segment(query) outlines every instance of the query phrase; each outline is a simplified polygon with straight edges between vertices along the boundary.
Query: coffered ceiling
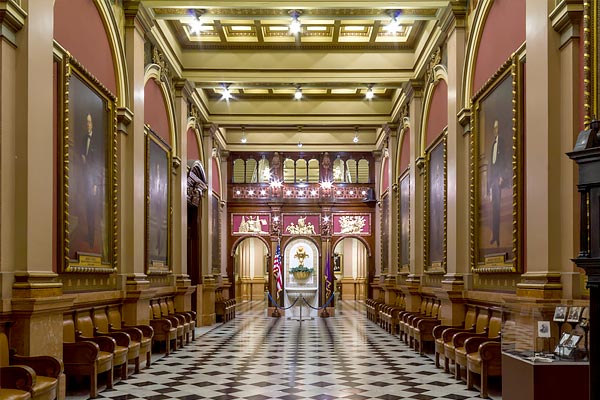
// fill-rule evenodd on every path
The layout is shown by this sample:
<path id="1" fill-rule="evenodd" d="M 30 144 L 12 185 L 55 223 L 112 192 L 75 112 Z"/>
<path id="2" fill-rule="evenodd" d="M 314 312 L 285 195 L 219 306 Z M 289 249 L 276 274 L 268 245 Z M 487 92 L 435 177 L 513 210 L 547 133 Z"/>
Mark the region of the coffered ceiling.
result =
<path id="1" fill-rule="evenodd" d="M 243 126 L 249 142 L 278 146 L 271 139 L 291 143 L 303 138 L 307 144 L 342 145 L 351 142 L 358 130 L 361 134 L 360 147 L 372 149 L 383 126 L 397 121 L 406 82 L 416 76 L 426 63 L 426 56 L 439 40 L 439 22 L 449 1 L 301 1 L 295 2 L 275 0 L 253 1 L 206 1 L 151 0 L 143 2 L 154 22 L 153 34 L 155 39 L 166 51 L 166 57 L 183 76 L 194 84 L 207 119 L 226 131 L 225 140 L 232 145 L 239 143 Z M 300 24 L 295 34 L 290 26 L 294 18 Z M 302 92 L 302 99 L 294 99 L 295 92 Z M 224 98 L 224 90 L 230 91 L 231 98 Z M 369 89 L 374 96 L 367 97 Z"/>

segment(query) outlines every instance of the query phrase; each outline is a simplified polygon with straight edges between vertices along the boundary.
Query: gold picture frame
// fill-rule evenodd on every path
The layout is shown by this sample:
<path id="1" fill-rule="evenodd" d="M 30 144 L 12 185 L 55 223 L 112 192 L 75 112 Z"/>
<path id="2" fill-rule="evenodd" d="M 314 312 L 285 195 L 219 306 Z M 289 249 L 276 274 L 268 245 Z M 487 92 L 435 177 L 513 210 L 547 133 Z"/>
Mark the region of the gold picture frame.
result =
<path id="1" fill-rule="evenodd" d="M 425 274 L 445 274 L 447 262 L 447 146 L 447 128 L 441 134 L 426 150 L 426 157 L 424 179 L 424 210 L 423 214 L 424 228 L 424 234 L 423 241 Z M 433 241 L 432 233 L 437 233 L 442 232 L 442 236 Z M 432 196 L 436 196 L 434 200 L 443 204 L 432 204 Z M 435 185 L 436 190 L 432 190 L 431 185 Z M 440 222 L 443 226 L 441 227 L 437 226 Z M 430 175 L 435 174 L 434 180 Z M 439 192 L 441 188 L 441 199 Z"/>
<path id="2" fill-rule="evenodd" d="M 520 273 L 522 269 L 522 200 L 522 156 L 520 114 L 521 116 L 521 81 L 522 67 L 519 55 L 514 53 L 472 98 L 472 128 L 470 146 L 470 254 L 471 271 L 478 273 Z"/>
<path id="3" fill-rule="evenodd" d="M 146 274 L 151 275 L 164 275 L 172 272 L 171 260 L 172 244 L 172 192 L 171 188 L 172 182 L 171 167 L 172 163 L 170 146 L 146 125 L 145 130 L 146 143 L 145 178 L 145 192 L 146 196 L 145 209 L 145 254 Z"/>
<path id="4" fill-rule="evenodd" d="M 63 49 L 55 49 L 55 60 L 60 70 L 57 81 L 58 87 L 59 130 L 60 134 L 59 154 L 61 165 L 61 173 L 59 179 L 61 206 L 60 221 L 61 261 L 59 267 L 61 273 L 95 273 L 108 274 L 117 271 L 118 233 L 118 215 L 117 211 L 118 187 L 116 97 L 76 59 Z"/>

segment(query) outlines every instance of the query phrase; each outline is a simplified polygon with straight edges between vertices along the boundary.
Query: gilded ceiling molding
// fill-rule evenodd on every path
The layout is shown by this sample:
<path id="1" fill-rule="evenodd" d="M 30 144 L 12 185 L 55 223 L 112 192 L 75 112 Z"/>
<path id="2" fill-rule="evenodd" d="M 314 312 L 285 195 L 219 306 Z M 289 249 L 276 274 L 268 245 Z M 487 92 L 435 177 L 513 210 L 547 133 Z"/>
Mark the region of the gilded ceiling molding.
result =
<path id="1" fill-rule="evenodd" d="M 466 110 L 470 109 L 473 88 L 473 84 L 475 69 L 475 65 L 477 58 L 479 46 L 485 25 L 494 0 L 480 0 L 477 5 L 475 11 L 475 15 L 473 19 L 473 24 L 469 33 L 466 50 L 465 67 L 463 70 L 463 76 L 462 80 L 463 84 L 462 91 L 462 108 Z"/>
<path id="2" fill-rule="evenodd" d="M 17 47 L 16 34 L 24 26 L 27 14 L 20 6 L 19 4 L 12 0 L 0 0 L 0 39 L 4 39 L 10 42 L 13 46 Z"/>
<path id="3" fill-rule="evenodd" d="M 175 117 L 175 111 L 172 86 L 169 87 L 168 83 L 165 80 L 161 65 L 154 63 L 146 65 L 144 77 L 144 86 L 150 79 L 154 79 L 160 86 L 165 102 L 165 107 L 167 111 L 171 143 L 170 144 L 174 162 L 174 167 L 178 168 L 181 163 L 176 163 L 180 156 L 181 149 L 179 149 Z"/>
<path id="4" fill-rule="evenodd" d="M 94 3 L 99 13 L 108 36 L 111 50 L 114 62 L 114 70 L 116 78 L 117 90 L 117 108 L 131 108 L 131 100 L 129 90 L 129 83 L 125 53 L 118 26 L 113 10 L 107 1 L 99 0 L 94 0 Z"/>

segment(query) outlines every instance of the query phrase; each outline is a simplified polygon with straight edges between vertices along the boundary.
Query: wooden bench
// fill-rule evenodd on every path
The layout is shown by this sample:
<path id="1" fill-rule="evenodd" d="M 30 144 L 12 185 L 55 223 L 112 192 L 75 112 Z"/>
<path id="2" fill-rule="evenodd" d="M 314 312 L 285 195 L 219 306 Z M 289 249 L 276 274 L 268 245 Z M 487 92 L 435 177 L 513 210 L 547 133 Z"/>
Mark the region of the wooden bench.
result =
<path id="1" fill-rule="evenodd" d="M 413 347 L 417 351 L 422 355 L 424 341 L 431 337 L 432 339 L 432 331 L 434 326 L 440 324 L 439 316 L 441 312 L 441 301 L 436 299 L 433 302 L 428 316 L 420 317 L 413 317 L 409 324 L 408 328 L 409 346 Z"/>
<path id="2" fill-rule="evenodd" d="M 426 317 L 431 315 L 431 310 L 433 306 L 435 298 L 428 296 L 421 295 L 421 302 L 418 311 L 405 311 L 400 314 L 399 326 L 400 340 L 403 340 L 407 345 L 409 342 L 409 338 L 410 322 L 413 318 L 418 317 Z"/>

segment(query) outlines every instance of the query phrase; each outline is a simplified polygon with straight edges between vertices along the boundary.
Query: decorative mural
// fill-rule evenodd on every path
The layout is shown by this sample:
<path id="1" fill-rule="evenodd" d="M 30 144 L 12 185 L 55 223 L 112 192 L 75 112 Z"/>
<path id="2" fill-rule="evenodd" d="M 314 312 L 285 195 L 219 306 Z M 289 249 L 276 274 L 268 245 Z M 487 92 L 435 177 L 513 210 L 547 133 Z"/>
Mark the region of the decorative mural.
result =
<path id="1" fill-rule="evenodd" d="M 333 221 L 334 235 L 371 235 L 371 215 L 366 213 L 364 214 L 333 214 Z"/>
<path id="2" fill-rule="evenodd" d="M 271 219 L 269 214 L 257 213 L 252 214 L 248 213 L 249 214 L 232 214 L 231 219 L 232 217 L 232 233 L 236 235 L 255 234 L 265 235 L 269 234 L 269 228 L 271 224 Z"/>
<path id="3" fill-rule="evenodd" d="M 297 214 L 298 215 L 290 214 L 284 214 L 283 217 L 284 235 L 320 235 L 320 215 L 316 214 L 309 215 Z"/>

